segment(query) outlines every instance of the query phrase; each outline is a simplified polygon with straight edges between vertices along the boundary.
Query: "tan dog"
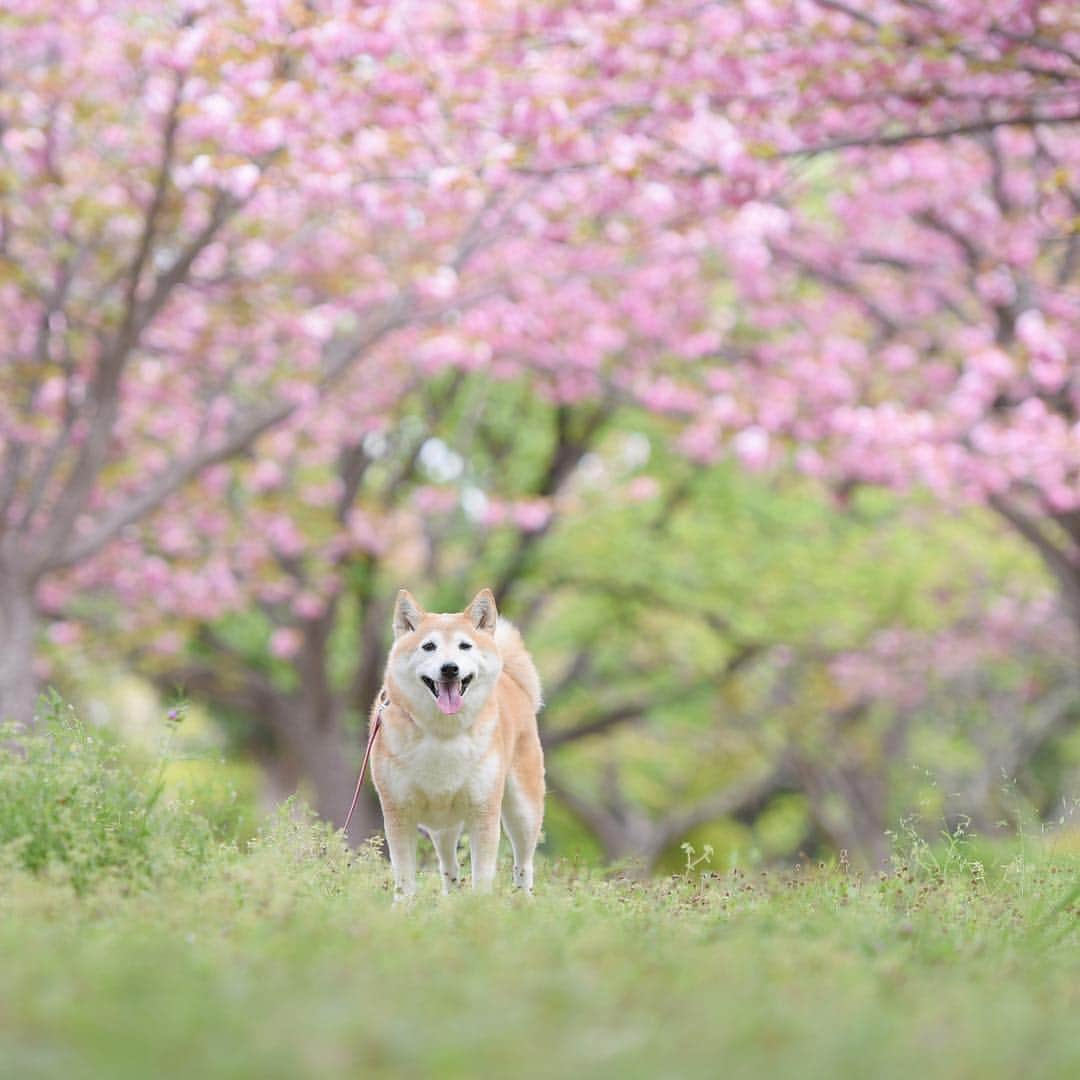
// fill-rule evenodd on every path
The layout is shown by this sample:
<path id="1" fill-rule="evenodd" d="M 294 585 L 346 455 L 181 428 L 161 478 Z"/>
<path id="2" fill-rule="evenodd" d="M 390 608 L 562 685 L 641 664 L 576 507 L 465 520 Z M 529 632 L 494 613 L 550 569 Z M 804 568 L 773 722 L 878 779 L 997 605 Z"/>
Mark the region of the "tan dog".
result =
<path id="1" fill-rule="evenodd" d="M 388 659 L 384 685 L 388 700 L 371 757 L 372 776 L 381 801 L 397 896 L 410 897 L 416 890 L 416 849 L 418 825 L 430 834 L 438 856 L 444 892 L 458 881 L 457 843 L 464 827 L 470 834 L 473 890 L 490 890 L 495 874 L 501 819 L 514 850 L 513 884 L 532 890 L 533 858 L 543 818 L 544 768 L 536 717 L 542 699 L 538 674 L 517 630 L 498 615 L 493 592 L 484 588 L 461 614 L 426 614 L 406 590 L 399 592 L 393 618 L 394 642 Z"/>

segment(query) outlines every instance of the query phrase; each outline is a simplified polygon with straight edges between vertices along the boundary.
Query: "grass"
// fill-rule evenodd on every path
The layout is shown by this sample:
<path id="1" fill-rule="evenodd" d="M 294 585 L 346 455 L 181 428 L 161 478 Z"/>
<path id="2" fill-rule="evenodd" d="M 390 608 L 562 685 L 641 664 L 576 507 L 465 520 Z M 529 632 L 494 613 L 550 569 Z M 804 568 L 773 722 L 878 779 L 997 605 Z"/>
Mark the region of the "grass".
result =
<path id="1" fill-rule="evenodd" d="M 391 908 L 387 867 L 376 851 L 351 856 L 324 827 L 281 814 L 244 850 L 221 838 L 196 807 L 156 802 L 153 778 L 141 781 L 79 749 L 81 766 L 64 757 L 86 734 L 69 715 L 58 715 L 45 737 L 48 753 L 0 757 L 0 993 L 0 1075 L 7 1077 L 432 1077 L 514 1076 L 1071 1077 L 1080 1073 L 1080 860 L 1031 844 L 985 869 L 960 842 L 931 849 L 914 841 L 887 877 L 864 878 L 841 865 L 783 873 L 711 872 L 704 862 L 676 877 L 644 883 L 612 880 L 564 862 L 543 865 L 534 901 L 513 894 L 437 896 L 434 879 L 410 908 Z M 67 798 L 45 775 L 59 765 L 87 791 L 76 815 L 66 816 L 70 800 L 48 808 L 48 843 L 36 834 L 26 803 Z M 140 848 L 134 860 L 118 854 L 130 842 Z M 15 768 L 23 770 L 17 791 L 7 785 Z"/>

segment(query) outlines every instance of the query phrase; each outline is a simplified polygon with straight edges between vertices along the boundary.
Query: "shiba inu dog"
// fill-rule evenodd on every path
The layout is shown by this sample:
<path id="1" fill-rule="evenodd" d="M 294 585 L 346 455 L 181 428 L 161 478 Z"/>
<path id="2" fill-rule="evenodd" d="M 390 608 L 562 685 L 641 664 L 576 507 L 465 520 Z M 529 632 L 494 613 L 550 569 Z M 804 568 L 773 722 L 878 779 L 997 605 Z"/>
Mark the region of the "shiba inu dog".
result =
<path id="1" fill-rule="evenodd" d="M 510 839 L 514 856 L 513 883 L 531 891 L 534 853 L 542 823 L 544 803 L 544 764 L 536 717 L 542 702 L 539 676 L 517 630 L 498 614 L 491 589 L 483 589 L 462 613 L 428 614 L 406 590 L 399 591 L 393 617 L 394 642 L 386 666 L 381 730 L 371 752 L 372 776 L 381 802 L 397 897 L 410 897 L 416 890 L 416 849 L 418 825 L 430 834 L 437 853 L 444 892 L 459 881 L 457 846 L 463 828 L 469 831 L 473 889 L 490 891 L 495 874 L 501 822 Z M 377 701 L 372 710 L 372 724 L 380 707 Z"/>

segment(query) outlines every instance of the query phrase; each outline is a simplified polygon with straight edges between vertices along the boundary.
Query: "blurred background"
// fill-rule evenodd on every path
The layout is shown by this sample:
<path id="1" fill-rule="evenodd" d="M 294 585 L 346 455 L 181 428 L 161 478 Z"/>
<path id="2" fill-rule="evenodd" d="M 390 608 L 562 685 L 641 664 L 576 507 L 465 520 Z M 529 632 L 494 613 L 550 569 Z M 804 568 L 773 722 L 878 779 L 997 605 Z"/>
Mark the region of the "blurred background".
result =
<path id="1" fill-rule="evenodd" d="M 1072 2 L 762 2 L 399 3 L 14 1 L 0 11 L 0 714 L 27 725 L 46 686 L 143 756 L 156 753 L 172 714 L 170 792 L 202 802 L 230 828 L 249 833 L 262 810 L 297 792 L 330 821 L 344 820 L 388 646 L 393 595 L 405 585 L 430 610 L 457 610 L 485 584 L 525 634 L 546 685 L 547 853 L 647 873 L 682 865 L 684 841 L 725 865 L 832 857 L 877 867 L 898 833 L 1004 835 L 1023 829 L 1076 830 L 1080 750 L 1080 16 Z M 370 788 L 349 837 L 358 843 L 381 827 Z"/>

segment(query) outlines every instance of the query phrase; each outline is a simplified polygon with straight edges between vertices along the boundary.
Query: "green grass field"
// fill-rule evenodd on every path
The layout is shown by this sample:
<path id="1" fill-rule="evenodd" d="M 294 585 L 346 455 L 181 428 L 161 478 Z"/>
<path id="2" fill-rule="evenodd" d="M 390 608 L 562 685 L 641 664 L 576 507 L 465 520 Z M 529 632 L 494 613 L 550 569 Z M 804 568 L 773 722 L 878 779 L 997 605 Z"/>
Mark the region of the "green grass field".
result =
<path id="1" fill-rule="evenodd" d="M 117 752 L 68 722 L 18 755 L 0 755 L 0 1075 L 16 1078 L 455 1076 L 770 1077 L 1076 1077 L 1080 1070 L 1080 862 L 1039 839 L 1011 848 L 985 868 L 962 843 L 912 848 L 889 876 L 864 878 L 839 865 L 782 872 L 701 871 L 647 883 L 612 880 L 566 863 L 543 864 L 534 900 L 512 895 L 439 897 L 431 874 L 420 897 L 409 908 L 391 907 L 387 866 L 375 852 L 353 857 L 323 828 L 282 815 L 251 845 L 238 846 L 222 835 L 224 826 L 189 803 L 165 804 L 153 774 L 131 769 Z"/>

